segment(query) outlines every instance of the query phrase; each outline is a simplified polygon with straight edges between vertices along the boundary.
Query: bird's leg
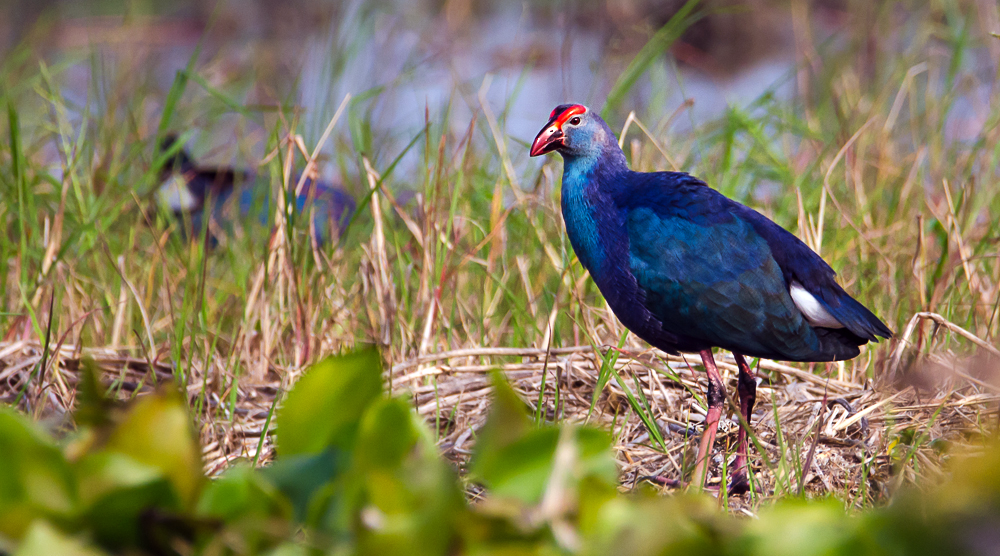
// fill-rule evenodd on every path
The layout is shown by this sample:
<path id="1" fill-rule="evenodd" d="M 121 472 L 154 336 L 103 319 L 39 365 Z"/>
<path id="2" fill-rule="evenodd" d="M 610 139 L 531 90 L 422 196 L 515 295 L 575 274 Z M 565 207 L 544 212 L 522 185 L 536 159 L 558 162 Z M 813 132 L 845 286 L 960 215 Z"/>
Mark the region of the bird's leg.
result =
<path id="1" fill-rule="evenodd" d="M 739 370 L 738 389 L 740 411 L 747 427 L 749 427 L 756 394 L 756 380 L 744 356 L 737 353 L 733 353 Z M 748 492 L 750 488 L 747 469 L 748 445 L 748 430 L 741 424 L 738 432 L 737 455 L 734 465 L 729 488 L 730 494 L 742 494 Z"/>
<path id="2" fill-rule="evenodd" d="M 724 384 L 716 366 L 711 349 L 707 349 L 699 352 L 708 376 L 708 383 L 707 398 L 708 408 L 705 423 L 705 429 L 700 444 L 694 473 L 691 482 L 701 488 L 705 483 L 710 455 L 714 442 L 725 399 Z"/>

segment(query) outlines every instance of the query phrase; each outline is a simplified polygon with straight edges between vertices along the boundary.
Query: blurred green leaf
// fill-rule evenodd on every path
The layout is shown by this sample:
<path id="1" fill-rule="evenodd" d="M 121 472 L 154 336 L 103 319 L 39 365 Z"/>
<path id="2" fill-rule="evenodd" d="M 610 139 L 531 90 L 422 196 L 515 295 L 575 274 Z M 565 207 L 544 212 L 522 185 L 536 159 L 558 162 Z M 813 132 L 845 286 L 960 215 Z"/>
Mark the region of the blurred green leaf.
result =
<path id="1" fill-rule="evenodd" d="M 293 542 L 286 542 L 265 553 L 269 556 L 311 556 L 315 554 L 315 551 L 308 548 L 302 544 Z"/>
<path id="2" fill-rule="evenodd" d="M 197 516 L 212 520 L 222 520 L 229 529 L 230 534 L 215 535 L 215 542 L 221 542 L 231 535 L 238 537 L 245 548 L 244 553 L 257 554 L 270 545 L 285 539 L 298 528 L 292 523 L 293 509 L 289 500 L 275 486 L 265 479 L 261 471 L 247 465 L 239 465 L 230 469 L 219 479 L 211 482 L 200 499 L 197 508 Z"/>
<path id="3" fill-rule="evenodd" d="M 70 467 L 59 448 L 27 418 L 9 409 L 0 407 L 0 481 L 0 536 L 17 539 L 22 537 L 32 522 L 37 518 L 66 519 L 73 510 L 77 497 L 77 487 Z"/>
<path id="4" fill-rule="evenodd" d="M 494 394 L 493 401 L 487 420 L 479 434 L 470 470 L 491 489 L 493 494 L 502 497 L 512 497 L 528 504 L 538 503 L 548 487 L 556 465 L 571 467 L 563 471 L 572 486 L 583 477 L 591 476 L 614 486 L 617 480 L 617 468 L 610 454 L 610 436 L 606 432 L 594 429 L 571 426 L 566 433 L 561 432 L 567 427 L 550 426 L 537 429 L 532 426 L 525 405 L 501 376 L 497 373 L 493 378 Z M 557 450 L 564 443 L 562 460 L 558 461 Z"/>
<path id="5" fill-rule="evenodd" d="M 18 556 L 100 556 L 106 553 L 88 545 L 81 540 L 68 536 L 43 520 L 37 520 L 32 524 L 19 548 L 13 555 Z"/>
<path id="6" fill-rule="evenodd" d="M 249 516 L 273 516 L 291 518 L 292 514 L 291 506 L 274 485 L 266 480 L 259 471 L 245 465 L 238 465 L 226 471 L 222 477 L 210 483 L 203 493 L 196 510 L 199 515 L 223 519 L 229 521 Z"/>
<path id="7" fill-rule="evenodd" d="M 486 422 L 479 432 L 470 468 L 473 475 L 484 482 L 498 496 L 512 496 L 526 503 L 537 503 L 543 493 L 551 468 L 559 433 L 556 428 L 534 429 L 524 403 L 498 372 L 492 376 L 493 398 Z"/>
<path id="8" fill-rule="evenodd" d="M 618 472 L 618 466 L 612 454 L 612 436 L 608 431 L 591 427 L 582 427 L 575 427 L 575 438 L 578 456 L 578 476 L 587 477 L 601 481 L 606 485 L 617 486 L 619 481 Z"/>
<path id="9" fill-rule="evenodd" d="M 546 488 L 553 466 L 556 447 L 559 439 L 559 430 L 555 428 L 544 429 L 531 431 L 522 438 L 504 445 L 476 451 L 476 457 L 472 470 L 491 490 L 494 495 L 505 497 L 514 497 L 528 504 L 534 504 L 539 502 Z"/>
<path id="10" fill-rule="evenodd" d="M 103 448 L 107 453 L 117 453 L 130 458 L 136 462 L 157 469 L 167 478 L 174 489 L 183 508 L 193 508 L 205 479 L 202 468 L 201 451 L 190 422 L 187 405 L 179 391 L 170 387 L 163 387 L 153 394 L 142 397 L 130 409 L 122 422 L 114 429 Z"/>
<path id="11" fill-rule="evenodd" d="M 291 503 L 295 520 L 299 522 L 305 521 L 316 496 L 322 493 L 328 485 L 342 474 L 347 466 L 345 455 L 337 450 L 331 448 L 318 454 L 288 456 L 280 458 L 271 466 L 261 470 L 262 475 L 284 494 Z"/>
<path id="12" fill-rule="evenodd" d="M 749 552 L 774 555 L 835 554 L 846 553 L 841 545 L 847 536 L 845 516 L 842 507 L 836 507 L 834 500 L 823 503 L 808 501 L 797 501 L 793 503 L 786 503 L 769 511 L 766 519 L 751 525 L 747 535 L 749 542 Z"/>
<path id="13" fill-rule="evenodd" d="M 163 471 L 156 467 L 139 462 L 130 456 L 118 453 L 101 451 L 86 456 L 76 463 L 74 470 L 78 476 L 81 505 L 88 506 L 109 493 L 121 489 L 126 489 L 147 484 L 165 479 Z"/>
<path id="14" fill-rule="evenodd" d="M 422 442 L 421 433 L 422 424 L 414 422 L 412 410 L 404 401 L 397 399 L 385 399 L 375 403 L 362 419 L 357 448 L 357 465 L 366 470 L 397 470 L 409 454 L 419 449 L 422 455 L 426 455 L 427 445 Z"/>
<path id="15" fill-rule="evenodd" d="M 358 531 L 359 545 L 363 554 L 445 554 L 457 538 L 457 520 L 465 505 L 454 474 L 441 458 L 427 428 L 404 400 L 381 400 L 366 413 L 360 430 L 354 470 L 357 479 L 349 482 L 364 489 L 351 498 L 351 513 L 361 516 Z"/>
<path id="16" fill-rule="evenodd" d="M 648 555 L 694 554 L 705 556 L 724 553 L 727 528 L 715 504 L 705 496 L 685 496 L 665 498 L 657 496 L 616 497 L 600 509 L 598 521 L 601 525 L 588 530 L 583 553 L 596 555 L 611 554 Z M 737 550 L 734 554 L 748 554 Z"/>
<path id="17" fill-rule="evenodd" d="M 361 416 L 371 403 L 382 394 L 381 361 L 377 351 L 373 349 L 366 349 L 345 355 L 327 358 L 312 366 L 289 393 L 283 405 L 277 412 L 278 452 L 283 456 L 317 454 L 329 448 L 347 449 L 353 443 Z"/>
<path id="18" fill-rule="evenodd" d="M 880 535 L 877 527 L 867 527 L 866 520 L 852 517 L 844 511 L 842 502 L 832 499 L 815 501 L 788 499 L 763 512 L 760 519 L 749 523 L 743 537 L 735 546 L 750 553 L 778 556 L 787 555 L 799 556 L 837 554 L 849 556 L 870 554 L 874 556 L 883 554 L 895 544 L 881 544 L 876 540 Z M 901 554 L 913 554 L 912 550 L 901 550 Z"/>
<path id="19" fill-rule="evenodd" d="M 161 478 L 128 486 L 120 486 L 95 499 L 82 516 L 83 521 L 95 539 L 104 546 L 117 549 L 138 547 L 148 543 L 151 529 L 148 519 L 152 515 L 182 514 L 175 491 L 167 478 Z"/>
<path id="20" fill-rule="evenodd" d="M 138 547 L 147 542 L 150 531 L 147 519 L 152 512 L 182 514 L 188 507 L 183 502 L 184 482 L 179 488 L 175 478 L 181 471 L 194 474 L 184 479 L 199 479 L 201 474 L 200 464 L 192 467 L 186 463 L 182 453 L 176 454 L 177 460 L 161 459 L 153 461 L 136 456 L 144 448 L 135 437 L 124 443 L 121 438 L 123 426 L 133 434 L 148 435 L 162 433 L 165 440 L 181 443 L 179 452 L 184 452 L 183 435 L 178 436 L 186 427 L 186 411 L 180 412 L 171 400 L 174 395 L 160 391 L 144 399 L 125 414 L 120 424 L 109 432 L 109 442 L 80 458 L 74 467 L 80 487 L 81 517 L 95 539 L 105 546 L 117 549 Z M 147 452 L 145 458 L 160 457 Z M 188 488 L 199 488 L 199 482 Z"/>
<path id="21" fill-rule="evenodd" d="M 520 439 L 533 427 L 523 402 L 516 394 L 499 372 L 492 375 L 493 395 L 487 420 L 477 435 L 476 451 L 473 460 L 489 456 L 494 452 Z"/>

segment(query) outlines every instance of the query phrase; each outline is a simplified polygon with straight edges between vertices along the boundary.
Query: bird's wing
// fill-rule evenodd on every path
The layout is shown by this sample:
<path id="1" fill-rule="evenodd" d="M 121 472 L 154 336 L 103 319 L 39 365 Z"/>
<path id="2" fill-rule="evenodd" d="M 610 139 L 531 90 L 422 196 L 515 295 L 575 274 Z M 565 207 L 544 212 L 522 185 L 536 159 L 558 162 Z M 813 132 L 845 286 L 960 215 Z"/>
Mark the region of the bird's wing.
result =
<path id="1" fill-rule="evenodd" d="M 627 211 L 626 222 L 629 239 L 629 266 L 644 296 L 644 306 L 659 319 L 666 330 L 702 340 L 721 347 L 747 354 L 784 359 L 805 360 L 816 357 L 822 349 L 820 340 L 792 301 L 780 267 L 773 256 L 766 240 L 746 221 L 731 215 L 727 218 L 700 212 L 712 206 L 683 199 L 684 206 L 633 206 Z"/>
<path id="2" fill-rule="evenodd" d="M 892 337 L 892 331 L 875 315 L 847 293 L 836 281 L 836 274 L 823 259 L 798 238 L 762 215 L 751 209 L 733 202 L 735 216 L 749 223 L 767 243 L 789 286 L 798 284 L 831 316 L 853 334 L 870 341 L 877 341 L 879 336 L 887 338 Z"/>
<path id="3" fill-rule="evenodd" d="M 633 186 L 629 194 L 619 195 L 618 200 L 624 206 L 651 208 L 660 215 L 679 217 L 709 228 L 723 227 L 735 219 L 752 228 L 757 238 L 765 243 L 780 270 L 787 292 L 796 283 L 818 304 L 821 313 L 825 313 L 843 325 L 845 331 L 855 338 L 844 338 L 858 344 L 892 336 L 891 330 L 877 317 L 843 290 L 836 280 L 836 274 L 826 262 L 798 238 L 758 212 L 728 198 L 688 174 L 673 172 L 632 173 Z"/>

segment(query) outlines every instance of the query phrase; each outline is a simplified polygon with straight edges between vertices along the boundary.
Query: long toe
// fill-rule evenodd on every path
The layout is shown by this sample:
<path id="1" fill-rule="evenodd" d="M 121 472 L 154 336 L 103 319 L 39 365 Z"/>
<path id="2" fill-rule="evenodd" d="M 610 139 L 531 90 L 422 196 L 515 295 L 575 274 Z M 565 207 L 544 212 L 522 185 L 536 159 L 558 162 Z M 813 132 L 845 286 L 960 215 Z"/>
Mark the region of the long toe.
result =
<path id="1" fill-rule="evenodd" d="M 638 477 L 638 480 L 643 481 L 647 481 L 665 488 L 680 488 L 685 485 L 679 480 L 670 478 L 660 475 L 648 475 Z"/>

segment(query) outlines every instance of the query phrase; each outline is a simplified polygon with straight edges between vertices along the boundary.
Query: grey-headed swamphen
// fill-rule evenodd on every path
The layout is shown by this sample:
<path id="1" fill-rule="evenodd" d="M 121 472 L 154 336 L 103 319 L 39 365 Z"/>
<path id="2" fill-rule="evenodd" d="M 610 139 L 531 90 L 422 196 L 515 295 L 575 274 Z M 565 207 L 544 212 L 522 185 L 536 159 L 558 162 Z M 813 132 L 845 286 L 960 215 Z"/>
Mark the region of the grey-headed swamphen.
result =
<path id="1" fill-rule="evenodd" d="M 805 243 L 758 212 L 728 198 L 685 172 L 632 172 L 610 128 L 596 113 L 579 104 L 558 105 L 531 145 L 530 156 L 556 151 L 565 159 L 561 193 L 562 211 L 569 239 L 582 265 L 586 268 L 620 321 L 636 335 L 667 353 L 699 352 L 708 376 L 708 410 L 692 481 L 703 485 L 725 399 L 724 386 L 711 350 L 717 346 L 733 352 L 739 370 L 738 393 L 741 414 L 749 425 L 757 386 L 745 356 L 800 362 L 840 361 L 857 357 L 863 344 L 893 335 L 888 326 L 838 285 L 833 269 Z M 729 489 L 733 494 L 747 491 L 747 432 L 741 426 Z"/>

